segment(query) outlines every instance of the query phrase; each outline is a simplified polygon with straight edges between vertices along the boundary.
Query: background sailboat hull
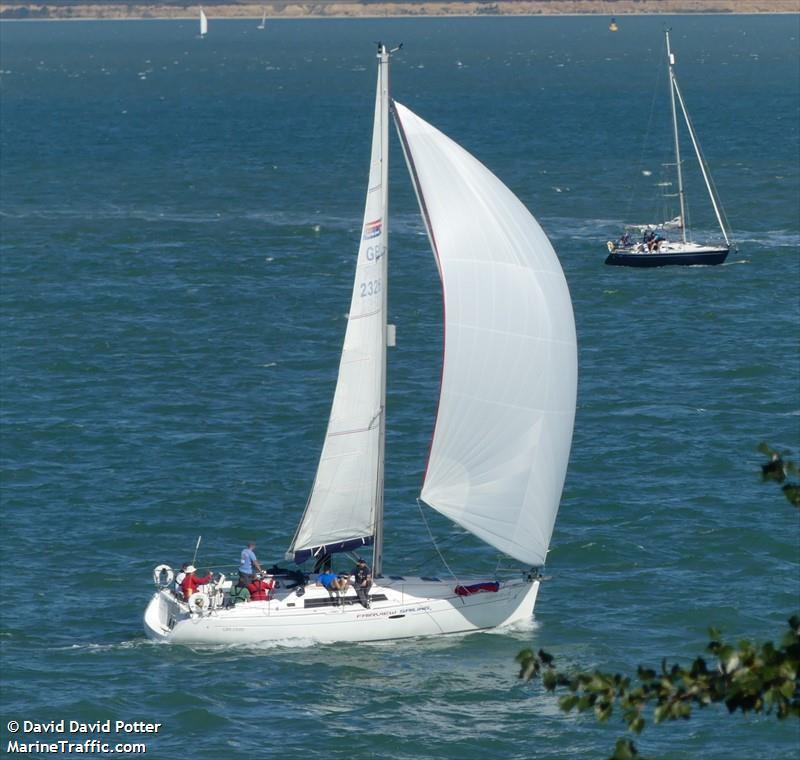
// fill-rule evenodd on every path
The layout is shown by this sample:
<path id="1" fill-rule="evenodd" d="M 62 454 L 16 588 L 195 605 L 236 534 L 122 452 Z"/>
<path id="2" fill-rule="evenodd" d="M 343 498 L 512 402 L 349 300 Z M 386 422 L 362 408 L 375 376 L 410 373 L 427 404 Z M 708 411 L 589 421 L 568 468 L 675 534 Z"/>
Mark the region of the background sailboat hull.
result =
<path id="1" fill-rule="evenodd" d="M 606 257 L 605 264 L 610 265 L 640 267 L 656 267 L 670 265 L 714 265 L 723 263 L 729 252 L 729 248 L 724 247 L 720 248 L 711 248 L 700 251 L 669 252 L 659 253 L 613 251 Z"/>
<path id="2" fill-rule="evenodd" d="M 157 641 L 193 645 L 255 645 L 285 641 L 360 642 L 463 633 L 495 628 L 530 619 L 538 592 L 540 580 L 521 580 L 501 584 L 498 592 L 484 592 L 462 597 L 454 593 L 455 582 L 409 578 L 376 583 L 371 590 L 372 604 L 368 610 L 353 600 L 354 592 L 350 589 L 347 605 L 331 604 L 327 590 L 309 585 L 305 595 L 299 599 L 294 592 L 285 592 L 269 602 L 249 602 L 228 610 L 213 610 L 205 615 L 190 614 L 185 604 L 177 602 L 170 592 L 163 590 L 155 593 L 144 614 L 144 629 L 149 638 Z M 464 585 L 476 580 L 460 579 Z"/>

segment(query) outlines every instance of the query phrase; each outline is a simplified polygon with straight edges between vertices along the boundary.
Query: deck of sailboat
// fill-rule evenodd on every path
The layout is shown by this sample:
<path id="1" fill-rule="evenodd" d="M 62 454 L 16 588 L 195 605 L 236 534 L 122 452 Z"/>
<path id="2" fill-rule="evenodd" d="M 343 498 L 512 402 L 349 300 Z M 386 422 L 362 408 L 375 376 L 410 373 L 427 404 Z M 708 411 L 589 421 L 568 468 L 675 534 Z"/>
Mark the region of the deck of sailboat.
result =
<path id="1" fill-rule="evenodd" d="M 211 593 L 212 604 L 202 612 L 193 612 L 168 589 L 162 589 L 153 596 L 144 616 L 145 629 L 150 639 L 205 644 L 257 643 L 300 638 L 322 641 L 371 641 L 439 634 L 462 633 L 491 628 L 531 616 L 539 585 L 538 579 L 522 577 L 500 583 L 497 589 L 463 596 L 456 593 L 456 586 L 487 582 L 487 578 L 460 578 L 459 582 L 431 577 L 392 576 L 377 579 L 369 593 L 370 607 L 363 606 L 352 588 L 340 595 L 329 592 L 311 579 L 307 584 L 291 588 L 279 587 L 270 600 L 244 602 L 231 607 L 225 605 L 225 590 L 230 589 L 230 581 Z"/>

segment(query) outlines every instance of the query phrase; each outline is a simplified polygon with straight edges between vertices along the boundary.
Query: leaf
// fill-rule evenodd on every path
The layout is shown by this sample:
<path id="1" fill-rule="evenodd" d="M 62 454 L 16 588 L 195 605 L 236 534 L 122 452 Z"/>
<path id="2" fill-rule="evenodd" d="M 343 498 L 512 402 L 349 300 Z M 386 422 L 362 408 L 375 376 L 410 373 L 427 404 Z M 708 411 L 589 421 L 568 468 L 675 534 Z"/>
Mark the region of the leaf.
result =
<path id="1" fill-rule="evenodd" d="M 657 706 L 654 711 L 654 719 L 655 723 L 661 723 L 669 713 L 670 707 L 670 703 L 665 703 Z"/>
<path id="2" fill-rule="evenodd" d="M 564 712 L 569 712 L 575 707 L 578 702 L 578 697 L 574 695 L 567 695 L 559 698 L 559 705 L 560 709 Z"/>
<path id="3" fill-rule="evenodd" d="M 608 702 L 601 702 L 596 704 L 594 710 L 596 719 L 600 722 L 604 722 L 611 717 L 613 708 L 612 703 Z"/>
<path id="4" fill-rule="evenodd" d="M 630 739 L 624 738 L 619 738 L 616 743 L 614 753 L 608 760 L 635 760 L 638 756 L 638 752 Z"/>
<path id="5" fill-rule="evenodd" d="M 656 678 L 656 671 L 652 669 L 639 666 L 637 673 L 638 676 L 641 681 L 648 681 L 652 680 Z"/>
<path id="6" fill-rule="evenodd" d="M 789 502 L 794 506 L 800 508 L 800 486 L 790 482 L 782 487 L 782 491 Z"/>

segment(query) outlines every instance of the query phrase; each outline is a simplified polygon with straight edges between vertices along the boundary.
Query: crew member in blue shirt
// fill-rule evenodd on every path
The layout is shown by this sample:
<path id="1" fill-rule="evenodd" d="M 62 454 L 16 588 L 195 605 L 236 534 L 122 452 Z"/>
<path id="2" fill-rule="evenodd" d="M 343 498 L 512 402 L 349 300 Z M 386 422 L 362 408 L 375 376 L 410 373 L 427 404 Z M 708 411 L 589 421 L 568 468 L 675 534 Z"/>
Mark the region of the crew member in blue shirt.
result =
<path id="1" fill-rule="evenodd" d="M 239 568 L 239 575 L 246 585 L 252 583 L 254 572 L 261 572 L 262 569 L 254 551 L 256 544 L 254 541 L 250 541 L 241 553 L 241 562 Z"/>

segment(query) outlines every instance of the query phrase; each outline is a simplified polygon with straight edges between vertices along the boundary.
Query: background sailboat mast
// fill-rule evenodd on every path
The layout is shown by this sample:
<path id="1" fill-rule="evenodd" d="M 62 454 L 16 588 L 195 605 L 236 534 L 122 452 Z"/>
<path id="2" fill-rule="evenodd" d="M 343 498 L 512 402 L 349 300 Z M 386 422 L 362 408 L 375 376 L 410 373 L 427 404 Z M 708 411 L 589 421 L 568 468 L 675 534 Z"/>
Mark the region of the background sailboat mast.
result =
<path id="1" fill-rule="evenodd" d="M 680 208 L 682 238 L 684 243 L 687 241 L 684 190 L 677 121 L 677 116 L 675 98 L 675 89 L 676 85 L 673 71 L 674 57 L 670 50 L 669 31 L 665 31 L 668 62 L 670 93 L 673 128 L 678 185 Z"/>
<path id="2" fill-rule="evenodd" d="M 381 361 L 381 406 L 378 463 L 375 504 L 375 526 L 372 569 L 374 577 L 382 574 L 383 544 L 384 480 L 385 454 L 386 411 L 386 365 L 388 286 L 388 190 L 389 118 L 389 52 L 385 44 L 379 43 L 378 59 L 379 63 L 380 111 L 380 166 L 382 221 L 384 232 L 384 248 L 382 256 L 381 277 L 382 282 L 383 346 Z"/>

